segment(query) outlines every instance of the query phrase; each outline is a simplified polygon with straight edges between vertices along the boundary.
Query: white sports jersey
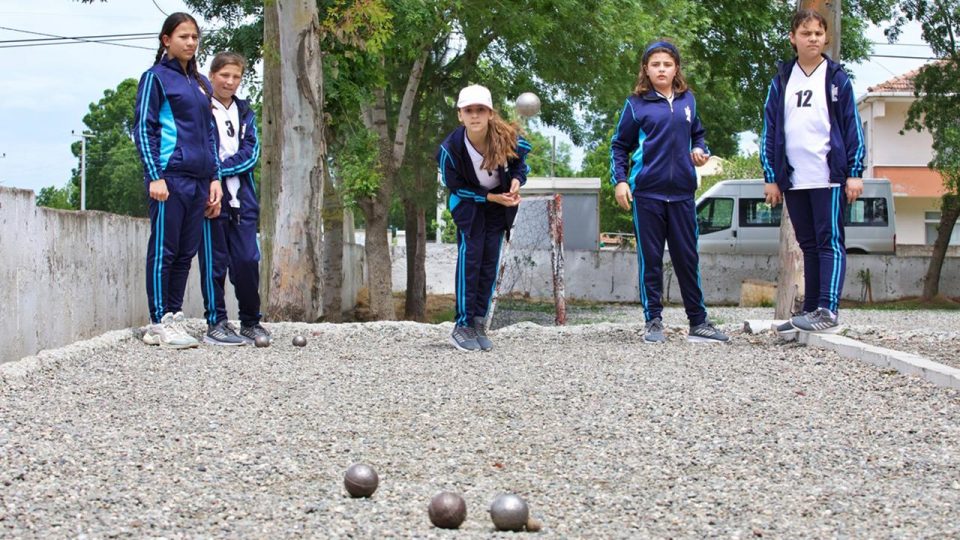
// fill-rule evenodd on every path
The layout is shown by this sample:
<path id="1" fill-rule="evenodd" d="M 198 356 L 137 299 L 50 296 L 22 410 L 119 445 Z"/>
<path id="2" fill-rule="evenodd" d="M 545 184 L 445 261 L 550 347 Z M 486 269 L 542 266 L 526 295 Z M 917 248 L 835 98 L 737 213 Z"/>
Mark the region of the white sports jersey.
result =
<path id="1" fill-rule="evenodd" d="M 791 180 L 794 189 L 804 189 L 829 187 L 830 172 L 827 157 L 830 147 L 830 126 L 828 97 L 825 90 L 826 84 L 827 63 L 825 59 L 808 77 L 797 62 L 794 66 L 784 93 L 785 106 L 784 113 L 784 132 L 786 136 L 786 155 L 788 163 L 794 168 Z"/>
<path id="2" fill-rule="evenodd" d="M 471 159 L 477 178 L 482 185 L 489 190 L 493 189 L 500 185 L 500 178 L 496 171 L 490 171 L 480 168 L 483 161 L 483 155 L 478 152 L 471 143 L 465 131 L 464 136 L 467 149 Z"/>
<path id="3" fill-rule="evenodd" d="M 239 150 L 240 140 L 240 124 L 238 108 L 234 99 L 228 109 L 219 100 L 213 99 L 213 113 L 219 133 L 219 156 L 221 161 L 234 155 Z M 230 205 L 235 208 L 240 208 L 240 202 L 237 196 L 240 184 L 238 176 L 233 176 L 225 179 L 226 187 L 231 196 Z"/>

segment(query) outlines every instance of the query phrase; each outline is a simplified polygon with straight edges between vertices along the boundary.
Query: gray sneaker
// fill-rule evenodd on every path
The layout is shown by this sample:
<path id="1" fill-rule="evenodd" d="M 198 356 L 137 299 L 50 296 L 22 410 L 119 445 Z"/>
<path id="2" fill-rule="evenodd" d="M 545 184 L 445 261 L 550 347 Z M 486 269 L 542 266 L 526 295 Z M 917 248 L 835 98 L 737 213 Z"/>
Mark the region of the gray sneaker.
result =
<path id="1" fill-rule="evenodd" d="M 790 338 L 798 332 L 797 327 L 793 325 L 792 319 L 781 324 L 776 327 L 776 331 L 779 336 L 786 338 Z M 804 316 L 811 312 L 802 311 L 798 316 Z"/>
<path id="2" fill-rule="evenodd" d="M 450 338 L 450 342 L 459 350 L 467 352 L 473 352 L 482 349 L 478 342 L 476 330 L 472 327 L 460 326 L 455 326 Z"/>
<path id="3" fill-rule="evenodd" d="M 836 333 L 841 329 L 838 320 L 838 315 L 825 308 L 818 308 L 816 311 L 803 315 L 792 317 L 791 322 L 798 330 L 806 332 L 823 333 Z"/>
<path id="4" fill-rule="evenodd" d="M 647 343 L 661 343 L 667 341 L 663 332 L 664 329 L 662 319 L 658 317 L 646 322 L 645 326 L 644 341 Z"/>
<path id="5" fill-rule="evenodd" d="M 490 351 L 493 347 L 493 343 L 486 334 L 485 323 L 485 317 L 474 317 L 474 323 L 473 328 L 476 333 L 476 337 L 478 344 L 483 351 Z"/>
<path id="6" fill-rule="evenodd" d="M 224 320 L 214 325 L 209 325 L 208 330 L 203 339 L 204 343 L 223 346 L 241 346 L 246 344 L 244 339 L 238 335 L 234 327 L 228 321 Z"/>
<path id="7" fill-rule="evenodd" d="M 729 337 L 715 327 L 711 322 L 707 321 L 699 325 L 690 328 L 688 336 L 688 342 L 705 343 L 720 343 L 729 341 Z"/>
<path id="8" fill-rule="evenodd" d="M 182 313 L 175 314 L 171 313 L 166 313 L 159 323 L 148 326 L 142 338 L 143 343 L 150 345 L 158 345 L 162 347 L 178 349 L 191 348 L 199 346 L 199 342 L 187 333 L 181 326 L 183 319 Z M 180 321 L 176 320 L 176 315 L 179 315 Z"/>
<path id="9" fill-rule="evenodd" d="M 257 323 L 250 325 L 241 325 L 240 336 L 247 344 L 254 344 L 257 337 L 264 336 L 272 341 L 272 334 L 259 323 Z"/>

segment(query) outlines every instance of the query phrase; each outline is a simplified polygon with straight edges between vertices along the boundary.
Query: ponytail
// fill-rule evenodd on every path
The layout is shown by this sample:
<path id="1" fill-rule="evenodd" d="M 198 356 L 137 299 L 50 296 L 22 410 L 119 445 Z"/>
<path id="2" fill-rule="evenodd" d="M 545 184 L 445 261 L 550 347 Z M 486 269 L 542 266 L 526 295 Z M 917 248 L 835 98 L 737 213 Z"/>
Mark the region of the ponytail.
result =
<path id="1" fill-rule="evenodd" d="M 481 168 L 492 171 L 501 166 L 507 166 L 508 160 L 519 158 L 516 149 L 521 128 L 515 123 L 508 123 L 501 118 L 495 110 L 491 114 L 486 137 L 486 150 Z"/>

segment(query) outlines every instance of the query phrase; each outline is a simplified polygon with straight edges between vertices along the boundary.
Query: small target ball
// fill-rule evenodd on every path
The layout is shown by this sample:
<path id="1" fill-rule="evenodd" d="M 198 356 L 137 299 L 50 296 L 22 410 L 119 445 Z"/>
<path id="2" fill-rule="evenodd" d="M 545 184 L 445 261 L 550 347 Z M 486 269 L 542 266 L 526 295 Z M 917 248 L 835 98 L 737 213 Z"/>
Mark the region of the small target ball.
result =
<path id="1" fill-rule="evenodd" d="M 527 503 L 520 497 L 514 494 L 501 494 L 493 502 L 489 510 L 493 523 L 497 530 L 506 531 L 522 531 L 528 522 L 529 516 L 529 509 Z"/>
<path id="2" fill-rule="evenodd" d="M 293 338 L 292 343 L 293 345 L 298 347 L 302 347 L 306 346 L 307 342 L 306 338 L 304 336 L 298 335 Z"/>
<path id="3" fill-rule="evenodd" d="M 379 481 L 378 475 L 374 469 L 367 464 L 357 463 L 350 466 L 346 471 L 344 477 L 344 485 L 348 493 L 354 498 L 369 497 L 376 491 Z"/>
<path id="4" fill-rule="evenodd" d="M 542 528 L 542 522 L 539 520 L 531 516 L 528 520 L 526 526 L 526 530 L 530 532 L 539 532 Z"/>
<path id="5" fill-rule="evenodd" d="M 451 529 L 457 529 L 466 519 L 467 508 L 464 500 L 460 495 L 450 492 L 445 491 L 439 493 L 432 498 L 428 507 L 428 513 L 431 523 L 438 528 Z"/>
<path id="6" fill-rule="evenodd" d="M 254 341 L 256 347 L 261 348 L 267 347 L 270 345 L 271 341 L 269 337 L 261 335 L 256 337 Z"/>

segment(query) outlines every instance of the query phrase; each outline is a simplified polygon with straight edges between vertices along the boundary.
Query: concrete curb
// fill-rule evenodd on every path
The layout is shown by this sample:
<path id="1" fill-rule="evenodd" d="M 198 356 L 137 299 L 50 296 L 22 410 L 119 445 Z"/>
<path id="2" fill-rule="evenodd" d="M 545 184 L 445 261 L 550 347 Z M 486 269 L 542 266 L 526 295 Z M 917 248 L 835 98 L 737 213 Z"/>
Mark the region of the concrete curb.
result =
<path id="1" fill-rule="evenodd" d="M 845 357 L 857 359 L 882 368 L 892 368 L 905 375 L 916 375 L 938 386 L 960 389 L 960 369 L 947 366 L 911 353 L 907 353 L 866 344 L 848 337 L 832 334 L 813 334 L 800 332 L 799 341 L 803 344 L 832 350 Z"/>
<path id="2" fill-rule="evenodd" d="M 798 340 L 802 344 L 832 350 L 844 357 L 860 360 L 878 367 L 893 369 L 905 375 L 916 375 L 938 386 L 960 389 L 960 369 L 955 368 L 938 363 L 917 355 L 871 345 L 837 334 L 818 334 L 798 332 L 790 336 L 779 336 L 786 341 Z M 743 330 L 751 334 L 758 334 L 768 331 L 775 331 L 776 326 L 784 322 L 772 320 L 745 320 Z"/>

